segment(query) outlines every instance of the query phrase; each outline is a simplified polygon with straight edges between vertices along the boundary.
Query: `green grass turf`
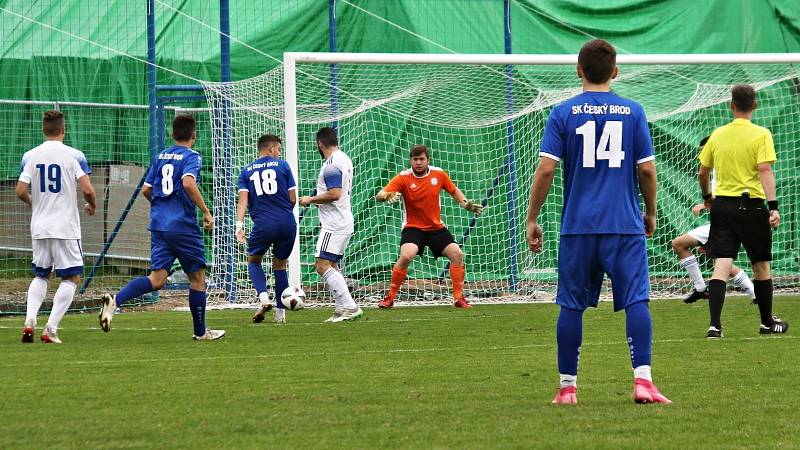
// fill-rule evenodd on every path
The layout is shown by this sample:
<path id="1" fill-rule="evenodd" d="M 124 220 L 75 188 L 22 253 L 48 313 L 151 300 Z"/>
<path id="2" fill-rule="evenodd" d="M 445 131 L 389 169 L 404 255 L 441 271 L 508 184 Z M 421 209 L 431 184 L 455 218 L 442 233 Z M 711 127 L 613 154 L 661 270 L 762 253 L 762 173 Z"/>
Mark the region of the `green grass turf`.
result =
<path id="1" fill-rule="evenodd" d="M 625 342 L 624 313 L 612 314 L 608 302 L 585 316 L 578 406 L 551 406 L 557 383 L 554 325 L 558 307 L 551 304 L 478 306 L 468 311 L 442 307 L 366 310 L 366 321 L 340 324 L 322 324 L 330 310 L 312 309 L 289 314 L 289 325 L 251 324 L 249 311 L 209 311 L 208 325 L 229 331 L 224 341 L 192 342 L 190 314 L 183 312 L 124 313 L 116 316 L 110 334 L 100 332 L 94 315 L 66 316 L 60 333 L 64 346 L 39 344 L 20 345 L 21 318 L 0 319 L 2 398 L 0 413 L 0 448 L 490 448 L 797 448 L 800 444 L 797 327 L 781 337 L 758 337 L 758 309 L 741 296 L 728 300 L 724 315 L 725 339 L 706 340 L 707 303 L 686 305 L 679 301 L 654 301 L 654 380 L 674 405 L 636 405 L 631 401 L 632 377 Z M 776 297 L 775 310 L 800 328 L 800 297 Z"/>

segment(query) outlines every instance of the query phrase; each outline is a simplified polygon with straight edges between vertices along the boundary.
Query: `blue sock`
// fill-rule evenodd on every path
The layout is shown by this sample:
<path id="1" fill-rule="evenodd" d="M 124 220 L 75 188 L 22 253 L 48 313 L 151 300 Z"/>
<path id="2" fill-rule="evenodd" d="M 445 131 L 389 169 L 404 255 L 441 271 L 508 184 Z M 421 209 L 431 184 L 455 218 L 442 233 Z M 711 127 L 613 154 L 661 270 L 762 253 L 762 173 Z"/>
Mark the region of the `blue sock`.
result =
<path id="1" fill-rule="evenodd" d="M 257 293 L 259 294 L 267 290 L 266 280 L 266 276 L 262 267 L 260 263 L 250 262 L 247 265 L 249 277 Z"/>
<path id="2" fill-rule="evenodd" d="M 634 368 L 645 365 L 651 366 L 652 344 L 652 321 L 647 300 L 632 304 L 626 308 L 626 330 L 628 343 L 631 354 L 632 367 Z"/>
<path id="3" fill-rule="evenodd" d="M 557 322 L 557 342 L 558 368 L 560 374 L 571 375 L 577 375 L 580 349 L 582 341 L 582 318 L 583 312 L 567 308 L 561 306 L 560 313 Z"/>
<path id="4" fill-rule="evenodd" d="M 285 289 L 287 289 L 289 285 L 288 280 L 288 275 L 286 269 L 282 270 L 273 270 L 275 293 L 275 300 L 277 308 L 284 309 L 285 307 L 280 300 L 281 299 L 281 295 Z"/>
<path id="5" fill-rule="evenodd" d="M 130 280 L 116 295 L 116 305 L 119 307 L 125 302 L 133 298 L 136 298 L 153 291 L 152 283 L 148 277 L 140 277 Z"/>
<path id="6" fill-rule="evenodd" d="M 206 291 L 198 291 L 191 289 L 189 291 L 189 306 L 193 321 L 194 335 L 199 337 L 205 334 L 206 327 L 205 324 L 206 296 Z"/>

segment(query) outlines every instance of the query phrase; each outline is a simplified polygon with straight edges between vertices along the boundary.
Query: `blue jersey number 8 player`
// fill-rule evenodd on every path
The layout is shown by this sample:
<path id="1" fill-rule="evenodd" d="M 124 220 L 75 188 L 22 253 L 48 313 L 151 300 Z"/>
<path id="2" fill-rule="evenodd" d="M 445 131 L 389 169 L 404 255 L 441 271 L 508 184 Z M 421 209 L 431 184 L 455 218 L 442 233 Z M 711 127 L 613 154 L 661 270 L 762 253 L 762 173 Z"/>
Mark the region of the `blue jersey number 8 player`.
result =
<path id="1" fill-rule="evenodd" d="M 201 165 L 200 155 L 190 147 L 196 142 L 196 121 L 191 115 L 176 115 L 172 123 L 172 136 L 175 142 L 172 146 L 161 151 L 154 159 L 148 171 L 142 192 L 151 204 L 150 223 L 148 228 L 151 234 L 151 274 L 147 277 L 139 277 L 132 280 L 114 296 L 105 295 L 100 315 L 101 329 L 109 332 L 115 308 L 128 300 L 162 288 L 165 284 L 170 270 L 176 258 L 190 280 L 189 305 L 192 314 L 195 340 L 215 340 L 224 337 L 226 331 L 206 329 L 205 322 L 206 300 L 205 273 L 206 264 L 204 242 L 197 222 L 196 207 L 203 212 L 203 225 L 206 230 L 213 231 L 214 219 L 202 196 L 198 187 Z"/>
<path id="2" fill-rule="evenodd" d="M 652 323 L 649 308 L 649 279 L 645 236 L 653 236 L 656 220 L 656 177 L 653 148 L 645 115 L 641 105 L 610 92 L 611 80 L 617 76 L 616 51 L 612 45 L 602 40 L 594 40 L 585 44 L 579 52 L 577 72 L 583 83 L 583 93 L 554 107 L 547 122 L 541 146 L 540 159 L 534 178 L 527 219 L 527 243 L 534 253 L 543 250 L 542 230 L 538 223 L 538 215 L 550 189 L 557 164 L 563 162 L 564 198 L 558 256 L 558 282 L 556 302 L 561 306 L 556 328 L 560 388 L 553 404 L 577 404 L 577 373 L 582 334 L 583 313 L 588 306 L 597 307 L 604 274 L 612 281 L 614 311 L 625 310 L 627 338 L 634 372 L 634 400 L 638 403 L 670 403 L 651 382 Z M 638 199 L 640 189 L 647 209 L 643 218 Z"/>

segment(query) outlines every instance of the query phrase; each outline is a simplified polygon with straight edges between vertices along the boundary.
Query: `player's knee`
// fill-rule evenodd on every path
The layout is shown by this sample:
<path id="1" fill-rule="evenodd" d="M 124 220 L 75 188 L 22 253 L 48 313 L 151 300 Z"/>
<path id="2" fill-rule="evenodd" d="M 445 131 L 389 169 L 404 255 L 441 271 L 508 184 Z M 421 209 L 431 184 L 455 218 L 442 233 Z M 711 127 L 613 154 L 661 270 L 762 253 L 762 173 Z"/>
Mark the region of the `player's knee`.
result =
<path id="1" fill-rule="evenodd" d="M 405 255 L 401 254 L 398 259 L 397 263 L 396 264 L 399 268 L 404 269 L 408 267 L 411 263 L 413 259 L 413 255 Z"/>
<path id="2" fill-rule="evenodd" d="M 272 262 L 272 266 L 273 270 L 285 270 L 287 265 L 287 260 L 283 259 L 273 258 Z"/>
<path id="3" fill-rule="evenodd" d="M 315 268 L 317 272 L 319 275 L 323 275 L 326 271 L 332 267 L 330 262 L 326 260 L 318 259 L 315 262 Z"/>
<path id="4" fill-rule="evenodd" d="M 148 277 L 154 290 L 158 290 L 162 289 L 165 285 L 167 280 L 168 274 L 166 270 L 159 270 L 151 273 Z"/>
<path id="5" fill-rule="evenodd" d="M 753 275 L 755 279 L 760 280 L 765 280 L 769 279 L 771 275 L 770 272 L 770 263 L 767 261 L 763 261 L 761 262 L 756 262 L 752 264 L 753 270 Z"/>
<path id="6" fill-rule="evenodd" d="M 451 250 L 448 254 L 448 258 L 452 265 L 460 266 L 463 265 L 463 252 L 460 248 L 456 247 L 455 249 Z"/>
<path id="7" fill-rule="evenodd" d="M 677 254 L 681 253 L 681 252 L 686 250 L 686 247 L 682 241 L 681 237 L 677 237 L 671 241 L 671 245 L 674 252 Z"/>

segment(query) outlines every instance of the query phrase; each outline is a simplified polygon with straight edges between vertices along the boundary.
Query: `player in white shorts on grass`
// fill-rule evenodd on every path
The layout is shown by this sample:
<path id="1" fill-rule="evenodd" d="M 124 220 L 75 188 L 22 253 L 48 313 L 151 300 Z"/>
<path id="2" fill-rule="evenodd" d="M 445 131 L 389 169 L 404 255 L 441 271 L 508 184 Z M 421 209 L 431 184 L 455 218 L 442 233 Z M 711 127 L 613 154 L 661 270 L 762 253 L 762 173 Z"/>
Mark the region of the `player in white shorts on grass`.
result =
<path id="1" fill-rule="evenodd" d="M 335 131 L 331 127 L 320 128 L 316 135 L 316 142 L 320 155 L 324 160 L 318 178 L 316 195 L 302 197 L 299 202 L 304 208 L 313 204 L 318 207 L 321 229 L 315 252 L 315 267 L 317 272 L 324 280 L 335 301 L 334 314 L 325 321 L 334 323 L 358 319 L 364 312 L 355 302 L 350 293 L 345 280 L 339 269 L 339 265 L 354 230 L 354 223 L 351 208 L 351 195 L 353 171 L 352 161 L 338 146 L 338 139 Z"/>
<path id="2" fill-rule="evenodd" d="M 46 111 L 43 116 L 43 132 L 46 138 L 45 142 L 24 154 L 21 165 L 21 173 L 16 188 L 17 197 L 32 208 L 31 225 L 32 248 L 33 254 L 32 267 L 35 276 L 28 289 L 26 317 L 22 337 L 22 343 L 33 343 L 38 312 L 47 294 L 48 281 L 53 270 L 62 280 L 53 298 L 53 305 L 48 321 L 39 339 L 45 343 L 62 343 L 57 334 L 59 324 L 71 304 L 83 270 L 83 261 L 79 212 L 76 202 L 77 188 L 79 184 L 86 202 L 85 209 L 90 216 L 95 214 L 96 194 L 89 178 L 91 171 L 82 152 L 63 144 L 65 133 L 64 115 L 58 111 Z"/>
<path id="3" fill-rule="evenodd" d="M 702 275 L 697 259 L 691 250 L 697 246 L 704 253 L 710 230 L 710 223 L 706 223 L 685 233 L 673 239 L 672 244 L 673 250 L 679 259 L 681 265 L 688 273 L 693 284 L 693 291 L 683 299 L 686 304 L 693 303 L 699 300 L 708 298 L 707 285 Z M 742 289 L 748 293 L 755 303 L 756 299 L 753 283 L 742 269 L 733 264 L 730 275 L 736 287 Z M 704 202 L 692 206 L 692 212 L 694 216 L 699 216 L 705 209 Z M 710 137 L 706 136 L 700 143 L 701 150 Z"/>

